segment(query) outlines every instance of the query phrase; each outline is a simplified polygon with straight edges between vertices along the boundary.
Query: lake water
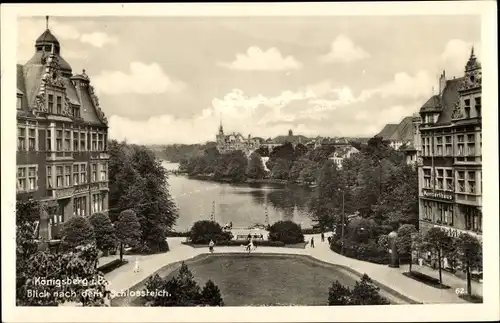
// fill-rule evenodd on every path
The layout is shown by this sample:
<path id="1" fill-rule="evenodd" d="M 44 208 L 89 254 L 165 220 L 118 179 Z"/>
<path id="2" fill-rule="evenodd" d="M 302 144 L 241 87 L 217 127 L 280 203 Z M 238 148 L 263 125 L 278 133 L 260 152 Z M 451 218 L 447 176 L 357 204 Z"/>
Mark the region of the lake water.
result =
<path id="1" fill-rule="evenodd" d="M 311 228 L 313 222 L 307 209 L 307 202 L 311 194 L 310 189 L 294 185 L 244 184 L 237 184 L 221 183 L 191 179 L 184 176 L 169 175 L 170 192 L 179 209 L 179 218 L 174 229 L 178 231 L 188 231 L 194 222 L 204 219 L 209 220 L 213 211 L 215 215 L 215 220 L 221 224 L 233 222 L 233 228 L 246 227 L 256 224 L 266 224 L 266 212 L 270 224 L 280 220 L 290 220 L 299 224 L 304 228 Z M 170 163 L 163 161 L 162 165 L 167 169 L 171 170 L 179 168 L 177 163 Z"/>

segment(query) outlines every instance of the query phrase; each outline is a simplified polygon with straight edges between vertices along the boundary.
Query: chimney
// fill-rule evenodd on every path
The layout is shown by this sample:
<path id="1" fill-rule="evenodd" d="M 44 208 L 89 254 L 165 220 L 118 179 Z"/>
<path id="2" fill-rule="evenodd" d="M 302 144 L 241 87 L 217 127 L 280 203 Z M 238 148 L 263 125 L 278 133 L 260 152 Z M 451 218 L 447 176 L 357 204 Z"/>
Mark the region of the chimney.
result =
<path id="1" fill-rule="evenodd" d="M 445 71 L 444 69 L 440 77 L 439 82 L 439 92 L 440 96 L 442 94 L 444 90 L 446 85 L 446 80 Z"/>

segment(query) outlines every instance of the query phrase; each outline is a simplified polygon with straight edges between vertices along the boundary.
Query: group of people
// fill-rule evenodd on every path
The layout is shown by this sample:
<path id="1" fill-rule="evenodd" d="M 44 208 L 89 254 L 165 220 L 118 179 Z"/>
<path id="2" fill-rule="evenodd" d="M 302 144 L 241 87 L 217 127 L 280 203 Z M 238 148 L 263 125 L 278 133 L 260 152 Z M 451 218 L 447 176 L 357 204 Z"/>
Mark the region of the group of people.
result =
<path id="1" fill-rule="evenodd" d="M 311 248 L 314 248 L 315 246 L 314 237 L 312 236 L 309 243 L 310 243 Z M 320 236 L 321 238 L 321 242 L 324 242 L 325 240 L 325 235 L 322 231 Z M 328 236 L 327 238 L 329 245 L 331 242 L 332 237 Z"/>

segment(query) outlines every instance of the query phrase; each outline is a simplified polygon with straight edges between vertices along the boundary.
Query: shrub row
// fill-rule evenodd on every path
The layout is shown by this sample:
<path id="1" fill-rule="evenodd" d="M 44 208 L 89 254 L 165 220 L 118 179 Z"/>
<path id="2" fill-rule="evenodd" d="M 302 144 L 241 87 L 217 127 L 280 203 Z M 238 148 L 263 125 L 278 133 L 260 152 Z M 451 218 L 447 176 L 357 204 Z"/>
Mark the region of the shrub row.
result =
<path id="1" fill-rule="evenodd" d="M 189 237 L 190 235 L 190 231 L 184 232 L 180 232 L 170 231 L 165 235 L 168 237 Z"/>
<path id="2" fill-rule="evenodd" d="M 324 231 L 320 229 L 322 228 L 304 228 L 306 229 L 301 229 L 302 234 L 320 234 L 321 232 L 325 232 Z"/>

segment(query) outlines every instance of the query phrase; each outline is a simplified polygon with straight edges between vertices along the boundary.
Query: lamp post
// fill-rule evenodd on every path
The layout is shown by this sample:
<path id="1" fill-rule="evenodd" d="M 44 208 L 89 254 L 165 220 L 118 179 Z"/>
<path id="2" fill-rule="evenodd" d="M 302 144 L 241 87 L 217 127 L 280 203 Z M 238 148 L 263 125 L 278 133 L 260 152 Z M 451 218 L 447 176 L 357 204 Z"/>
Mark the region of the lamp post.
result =
<path id="1" fill-rule="evenodd" d="M 396 242 L 397 234 L 394 230 L 388 235 L 389 241 L 389 242 L 390 262 L 389 267 L 394 268 L 399 268 L 399 258 L 397 250 Z"/>
<path id="2" fill-rule="evenodd" d="M 344 233 L 345 221 L 345 217 L 344 210 L 345 212 L 344 205 L 344 191 L 339 188 L 338 190 L 342 193 L 342 206 L 341 225 L 341 253 L 343 256 L 344 252 Z"/>

